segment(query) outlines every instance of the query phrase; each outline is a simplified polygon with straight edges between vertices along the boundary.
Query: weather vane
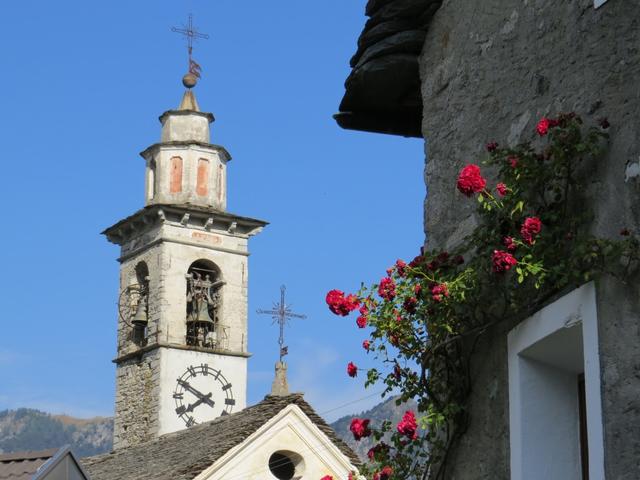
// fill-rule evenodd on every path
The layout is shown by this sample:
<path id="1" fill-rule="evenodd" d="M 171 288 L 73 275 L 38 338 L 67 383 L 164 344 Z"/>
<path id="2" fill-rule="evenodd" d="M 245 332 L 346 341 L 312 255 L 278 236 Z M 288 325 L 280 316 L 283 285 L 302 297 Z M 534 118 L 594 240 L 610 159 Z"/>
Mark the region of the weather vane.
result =
<path id="1" fill-rule="evenodd" d="M 265 310 L 261 309 L 257 310 L 257 314 L 264 314 L 271 315 L 275 322 L 278 321 L 280 331 L 279 336 L 280 358 L 280 362 L 282 362 L 283 357 L 288 354 L 288 347 L 284 345 L 284 326 L 290 318 L 298 318 L 303 319 L 308 318 L 304 315 L 291 312 L 291 305 L 287 305 L 285 302 L 285 294 L 286 288 L 283 284 L 280 288 L 281 292 L 281 298 L 280 303 L 273 304 L 273 309 L 269 310 Z"/>
<path id="2" fill-rule="evenodd" d="M 209 35 L 197 31 L 193 24 L 193 17 L 190 13 L 188 19 L 188 24 L 182 28 L 172 27 L 171 31 L 185 36 L 187 40 L 188 54 L 188 73 L 185 77 L 184 84 L 189 88 L 193 87 L 201 75 L 201 66 L 194 60 L 192 55 L 193 47 L 193 43 L 199 39 L 209 39 Z M 190 75 L 192 76 L 190 81 L 186 78 Z"/>

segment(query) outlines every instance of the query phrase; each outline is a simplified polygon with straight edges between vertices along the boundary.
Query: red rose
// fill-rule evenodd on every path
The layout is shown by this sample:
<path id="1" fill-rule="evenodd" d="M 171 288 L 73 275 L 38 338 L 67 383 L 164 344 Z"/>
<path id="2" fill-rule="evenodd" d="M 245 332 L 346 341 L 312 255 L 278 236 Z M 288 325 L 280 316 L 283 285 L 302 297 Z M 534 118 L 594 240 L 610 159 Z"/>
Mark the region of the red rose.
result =
<path id="1" fill-rule="evenodd" d="M 445 282 L 441 284 L 439 284 L 432 286 L 431 291 L 432 297 L 435 302 L 441 302 L 443 298 L 442 299 L 443 296 L 448 297 L 449 295 L 448 288 Z"/>
<path id="2" fill-rule="evenodd" d="M 457 187 L 460 192 L 467 196 L 470 196 L 474 193 L 482 192 L 486 186 L 486 180 L 481 175 L 480 169 L 476 164 L 471 164 L 464 167 L 460 173 L 457 182 Z"/>
<path id="3" fill-rule="evenodd" d="M 385 466 L 380 472 L 376 472 L 373 477 L 373 480 L 388 480 L 390 479 L 392 474 L 393 474 L 393 469 L 389 466 Z"/>
<path id="4" fill-rule="evenodd" d="M 503 238 L 503 244 L 507 249 L 509 251 L 515 251 L 517 246 L 516 245 L 514 240 L 511 236 L 507 236 Z"/>
<path id="5" fill-rule="evenodd" d="M 494 152 L 498 147 L 498 143 L 496 142 L 491 142 L 486 144 L 486 148 L 489 153 Z"/>
<path id="6" fill-rule="evenodd" d="M 365 315 L 361 315 L 357 317 L 356 323 L 359 328 L 365 328 L 367 325 L 367 318 Z"/>
<path id="7" fill-rule="evenodd" d="M 353 362 L 349 362 L 347 366 L 347 372 L 350 377 L 352 377 L 352 378 L 357 376 L 358 368 Z"/>
<path id="8" fill-rule="evenodd" d="M 395 298 L 396 292 L 395 290 L 396 288 L 395 282 L 390 277 L 384 277 L 380 282 L 378 289 L 378 293 L 380 297 L 387 301 L 391 301 Z"/>
<path id="9" fill-rule="evenodd" d="M 517 167 L 518 163 L 518 157 L 516 156 L 511 156 L 507 159 L 508 161 L 510 166 L 514 169 Z"/>
<path id="10" fill-rule="evenodd" d="M 376 456 L 378 453 L 382 454 L 386 454 L 389 450 L 389 445 L 383 442 L 379 442 L 381 443 L 375 445 L 367 451 L 367 456 L 370 460 L 374 460 Z"/>
<path id="11" fill-rule="evenodd" d="M 363 348 L 368 352 L 370 349 L 370 341 L 367 339 L 368 340 L 364 340 L 362 344 Z"/>
<path id="12" fill-rule="evenodd" d="M 323 477 L 319 480 L 333 480 L 333 477 L 329 475 L 327 475 Z"/>
<path id="13" fill-rule="evenodd" d="M 464 262 L 465 261 L 463 256 L 461 255 L 456 255 L 453 260 L 454 264 L 459 265 L 463 264 Z"/>
<path id="14" fill-rule="evenodd" d="M 419 295 L 422 289 L 422 285 L 420 284 L 416 284 L 414 287 L 414 291 L 415 295 Z"/>
<path id="15" fill-rule="evenodd" d="M 346 297 L 344 296 L 344 292 L 335 289 L 328 292 L 326 296 L 326 302 L 328 305 L 331 312 L 340 316 L 346 316 L 352 311 L 358 308 L 360 302 L 356 295 L 350 294 Z"/>
<path id="16" fill-rule="evenodd" d="M 395 264 L 397 273 L 402 278 L 405 274 L 405 270 L 407 265 L 403 260 L 399 259 L 398 259 Z"/>
<path id="17" fill-rule="evenodd" d="M 503 183 L 498 183 L 496 186 L 496 190 L 500 196 L 505 196 L 508 192 L 508 187 Z"/>
<path id="18" fill-rule="evenodd" d="M 417 255 L 409 264 L 410 268 L 414 268 L 420 265 L 424 261 L 424 257 L 421 255 Z"/>
<path id="19" fill-rule="evenodd" d="M 353 418 L 350 425 L 350 430 L 353 434 L 355 440 L 357 441 L 362 438 L 370 436 L 371 432 L 369 428 L 370 419 Z"/>
<path id="20" fill-rule="evenodd" d="M 542 224 L 538 217 L 527 217 L 522 225 L 520 232 L 523 239 L 527 244 L 532 245 L 534 242 L 534 237 L 540 233 Z"/>
<path id="21" fill-rule="evenodd" d="M 442 251 L 436 258 L 437 261 L 441 263 L 446 263 L 449 258 L 449 253 L 446 251 Z"/>
<path id="22" fill-rule="evenodd" d="M 536 130 L 539 136 L 543 136 L 547 135 L 550 125 L 550 120 L 545 117 L 543 117 L 538 123 L 536 127 Z"/>
<path id="23" fill-rule="evenodd" d="M 493 271 L 497 273 L 502 273 L 510 269 L 517 264 L 517 260 L 514 256 L 509 253 L 505 251 L 498 250 L 494 250 L 492 259 L 493 267 Z"/>
<path id="24" fill-rule="evenodd" d="M 401 434 L 414 441 L 417 437 L 417 424 L 416 420 L 415 415 L 412 411 L 406 411 L 402 419 L 397 426 L 397 431 Z"/>
<path id="25" fill-rule="evenodd" d="M 409 313 L 415 313 L 418 301 L 417 302 L 417 298 L 413 297 L 409 297 L 404 300 L 403 306 L 404 310 L 408 312 Z"/>

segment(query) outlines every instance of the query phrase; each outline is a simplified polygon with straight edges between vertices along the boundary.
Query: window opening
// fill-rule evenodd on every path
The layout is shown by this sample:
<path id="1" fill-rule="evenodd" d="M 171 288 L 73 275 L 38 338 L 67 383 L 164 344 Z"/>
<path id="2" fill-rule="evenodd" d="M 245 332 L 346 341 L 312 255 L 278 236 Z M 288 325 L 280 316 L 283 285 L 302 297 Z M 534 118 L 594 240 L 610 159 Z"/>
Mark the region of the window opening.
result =
<path id="1" fill-rule="evenodd" d="M 220 327 L 221 288 L 224 284 L 218 268 L 211 262 L 204 260 L 200 260 L 193 263 L 189 268 L 186 276 L 187 282 L 187 307 L 186 316 L 187 330 L 186 341 L 187 345 L 209 348 L 217 348 L 220 343 L 219 333 Z"/>
<path id="2" fill-rule="evenodd" d="M 145 262 L 139 262 L 135 268 L 135 272 L 130 281 L 131 283 L 124 288 L 120 293 L 118 305 L 119 316 L 127 327 L 125 337 L 127 345 L 130 342 L 143 347 L 147 342 L 149 282 L 149 273 L 148 268 Z"/>
<path id="3" fill-rule="evenodd" d="M 270 472 L 279 480 L 292 480 L 301 479 L 304 467 L 304 463 L 302 457 L 294 452 L 284 451 L 278 451 L 271 455 L 268 462 Z"/>

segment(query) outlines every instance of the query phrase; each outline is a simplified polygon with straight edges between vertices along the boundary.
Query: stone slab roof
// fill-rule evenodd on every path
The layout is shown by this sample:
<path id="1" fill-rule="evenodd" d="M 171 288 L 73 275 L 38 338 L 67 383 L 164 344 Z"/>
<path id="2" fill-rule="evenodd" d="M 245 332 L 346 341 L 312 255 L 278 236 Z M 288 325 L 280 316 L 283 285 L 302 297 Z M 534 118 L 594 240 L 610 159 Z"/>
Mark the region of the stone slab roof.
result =
<path id="1" fill-rule="evenodd" d="M 37 473 L 39 468 L 55 455 L 58 450 L 57 448 L 40 451 L 35 451 L 19 452 L 0 455 L 0 480 L 30 480 Z"/>
<path id="2" fill-rule="evenodd" d="M 309 418 L 356 467 L 362 464 L 357 456 L 334 432 L 303 398 L 302 394 L 292 394 L 285 396 L 268 396 L 261 402 L 236 413 L 184 430 L 162 436 L 155 440 L 104 455 L 85 458 L 81 461 L 92 480 L 189 480 L 194 478 L 230 450 L 241 443 L 289 404 L 296 404 Z"/>
<path id="3" fill-rule="evenodd" d="M 364 13 L 369 17 L 358 40 L 357 50 L 350 63 L 352 71 L 345 83 L 346 90 L 335 119 L 342 128 L 417 137 L 421 137 L 422 109 L 419 70 L 419 58 L 430 21 L 443 0 L 369 0 Z"/>

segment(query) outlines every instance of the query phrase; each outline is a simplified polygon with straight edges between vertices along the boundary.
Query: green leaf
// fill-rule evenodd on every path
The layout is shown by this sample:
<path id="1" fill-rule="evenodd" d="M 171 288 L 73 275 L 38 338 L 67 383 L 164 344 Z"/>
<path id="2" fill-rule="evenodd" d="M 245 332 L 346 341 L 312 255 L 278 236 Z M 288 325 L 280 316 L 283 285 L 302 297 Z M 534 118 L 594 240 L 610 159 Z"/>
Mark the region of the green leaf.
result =
<path id="1" fill-rule="evenodd" d="M 511 212 L 511 217 L 518 211 L 522 212 L 523 211 L 524 203 L 522 200 L 520 201 L 518 201 L 516 205 L 512 211 Z"/>

